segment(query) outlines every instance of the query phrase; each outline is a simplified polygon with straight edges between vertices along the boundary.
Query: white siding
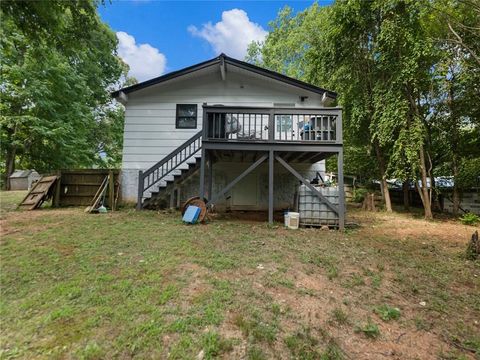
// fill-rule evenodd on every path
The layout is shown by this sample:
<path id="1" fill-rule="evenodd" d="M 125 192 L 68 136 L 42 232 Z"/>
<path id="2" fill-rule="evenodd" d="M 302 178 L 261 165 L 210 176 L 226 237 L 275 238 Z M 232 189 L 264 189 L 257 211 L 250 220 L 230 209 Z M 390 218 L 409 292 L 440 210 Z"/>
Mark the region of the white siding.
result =
<path id="1" fill-rule="evenodd" d="M 304 95 L 305 91 L 298 89 L 295 93 L 290 86 L 283 86 L 270 83 L 262 83 L 259 79 L 242 77 L 235 73 L 227 74 L 227 80 L 222 82 L 219 72 L 197 78 L 181 81 L 159 87 L 152 87 L 130 94 L 126 109 L 123 158 L 123 169 L 146 169 L 179 146 L 200 130 L 202 125 L 202 103 L 244 106 L 271 106 L 275 103 L 294 103 L 298 106 L 321 107 L 320 94 L 308 94 L 309 98 L 304 103 L 300 103 L 299 96 Z M 176 103 L 196 103 L 198 107 L 197 129 L 175 129 Z"/>
<path id="2" fill-rule="evenodd" d="M 222 81 L 219 71 L 186 80 L 179 79 L 168 84 L 161 84 L 140 90 L 128 95 L 125 119 L 123 157 L 122 161 L 123 179 L 123 198 L 132 201 L 136 200 L 136 178 L 139 170 L 147 169 L 160 160 L 202 129 L 202 106 L 205 102 L 210 105 L 219 104 L 237 106 L 259 106 L 272 107 L 276 103 L 288 103 L 293 104 L 297 107 L 322 107 L 321 100 L 321 95 L 277 82 L 263 81 L 257 77 L 250 77 L 232 72 L 227 72 L 227 79 Z M 176 104 L 198 104 L 197 129 L 175 129 Z M 303 102 L 300 101 L 300 95 L 309 97 Z"/>

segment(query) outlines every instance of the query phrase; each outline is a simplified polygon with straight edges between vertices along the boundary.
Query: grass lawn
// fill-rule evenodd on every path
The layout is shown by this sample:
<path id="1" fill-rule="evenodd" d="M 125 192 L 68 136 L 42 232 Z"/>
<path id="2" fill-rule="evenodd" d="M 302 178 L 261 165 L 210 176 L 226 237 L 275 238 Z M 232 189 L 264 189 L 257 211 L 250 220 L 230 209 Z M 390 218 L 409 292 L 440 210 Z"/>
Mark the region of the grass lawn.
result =
<path id="1" fill-rule="evenodd" d="M 1 246 L 0 358 L 49 359 L 157 358 L 312 359 L 480 359 L 480 262 L 466 261 L 463 256 L 468 239 L 474 229 L 451 220 L 428 222 L 408 214 L 365 213 L 355 210 L 349 211 L 349 219 L 361 225 L 344 233 L 311 229 L 289 230 L 259 222 L 217 219 L 206 225 L 187 226 L 182 224 L 179 215 L 149 211 L 137 212 L 129 209 L 107 214 L 85 214 L 81 208 L 53 209 L 19 212 L 13 206 L 24 193 L 2 193 Z"/>

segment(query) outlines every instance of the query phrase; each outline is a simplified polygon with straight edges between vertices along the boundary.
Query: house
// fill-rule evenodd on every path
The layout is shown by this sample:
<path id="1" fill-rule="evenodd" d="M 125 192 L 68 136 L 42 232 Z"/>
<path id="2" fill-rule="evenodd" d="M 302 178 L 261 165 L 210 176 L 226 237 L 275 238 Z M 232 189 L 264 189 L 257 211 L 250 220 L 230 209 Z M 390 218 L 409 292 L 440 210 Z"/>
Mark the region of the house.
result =
<path id="1" fill-rule="evenodd" d="M 29 190 L 34 182 L 35 182 L 41 178 L 41 176 L 36 170 L 31 169 L 29 170 L 17 170 L 12 173 L 9 177 L 10 190 Z"/>
<path id="2" fill-rule="evenodd" d="M 339 171 L 339 185 L 343 190 L 343 176 L 342 114 L 340 108 L 329 107 L 336 99 L 335 93 L 221 54 L 213 59 L 116 91 L 112 95 L 126 106 L 122 168 L 122 197 L 124 201 L 136 202 L 138 209 L 159 206 L 178 206 L 192 195 L 205 198 L 218 209 L 247 210 L 269 210 L 269 221 L 273 221 L 273 210 L 292 209 L 295 191 L 301 181 L 306 182 L 325 172 L 325 158 L 337 155 Z M 344 206 L 343 191 L 339 191 L 339 205 L 332 204 L 317 191 L 312 189 L 340 218 L 339 226 L 343 227 Z"/>
<path id="3" fill-rule="evenodd" d="M 409 182 L 407 189 L 404 189 L 402 179 L 390 179 L 388 182 L 390 186 L 390 193 L 393 202 L 400 205 L 404 204 L 406 195 L 410 205 L 421 207 L 423 206 L 421 198 L 418 192 L 418 189 L 414 182 Z M 444 211 L 449 213 L 453 213 L 453 202 L 454 176 L 438 176 L 434 177 L 435 189 L 437 193 L 438 203 L 439 207 L 438 210 Z M 460 213 L 465 213 L 469 212 L 480 216 L 480 175 L 477 179 L 477 186 L 460 190 L 460 200 L 459 207 Z M 427 177 L 427 187 L 430 188 L 431 179 Z M 421 186 L 420 180 L 418 180 L 418 186 Z M 405 191 L 408 190 L 407 194 Z"/>

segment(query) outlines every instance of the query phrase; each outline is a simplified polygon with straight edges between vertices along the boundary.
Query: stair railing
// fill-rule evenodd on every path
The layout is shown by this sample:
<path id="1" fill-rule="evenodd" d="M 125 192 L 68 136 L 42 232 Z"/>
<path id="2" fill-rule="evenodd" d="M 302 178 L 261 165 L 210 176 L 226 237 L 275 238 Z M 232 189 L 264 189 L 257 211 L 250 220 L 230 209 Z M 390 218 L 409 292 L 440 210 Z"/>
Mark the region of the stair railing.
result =
<path id="1" fill-rule="evenodd" d="M 192 137 L 146 171 L 139 171 L 138 184 L 138 189 L 137 210 L 141 210 L 143 206 L 144 193 L 153 186 L 158 183 L 201 149 L 202 143 L 202 131 L 200 131 Z"/>

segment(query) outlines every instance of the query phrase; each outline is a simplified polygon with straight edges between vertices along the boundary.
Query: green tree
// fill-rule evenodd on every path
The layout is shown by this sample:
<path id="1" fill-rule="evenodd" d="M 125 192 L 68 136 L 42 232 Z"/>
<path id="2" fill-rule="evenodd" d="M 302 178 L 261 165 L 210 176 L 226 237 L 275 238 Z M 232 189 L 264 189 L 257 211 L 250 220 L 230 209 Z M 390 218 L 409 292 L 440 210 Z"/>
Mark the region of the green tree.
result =
<path id="1" fill-rule="evenodd" d="M 438 0 L 430 6 L 433 14 L 429 35 L 440 50 L 437 63 L 435 64 L 430 97 L 433 111 L 429 120 L 433 133 L 433 143 L 437 143 L 438 155 L 437 170 L 443 174 L 450 174 L 454 176 L 454 185 L 452 198 L 454 215 L 458 214 L 460 203 L 461 193 L 464 189 L 479 186 L 480 166 L 480 64 L 478 56 L 480 52 L 480 5 L 474 2 L 466 1 Z"/>
<path id="2" fill-rule="evenodd" d="M 96 3 L 92 1 L 65 2 L 61 1 L 43 2 L 23 2 L 1 1 L 1 11 L 2 25 L 0 30 L 1 72 L 1 156 L 5 164 L 4 173 L 7 178 L 14 171 L 16 164 L 27 167 L 33 167 L 43 172 L 64 168 L 111 164 L 118 151 L 118 135 L 122 123 L 121 109 L 116 109 L 109 95 L 109 90 L 117 84 L 126 67 L 116 55 L 117 41 L 115 35 L 99 18 L 96 12 Z"/>
<path id="3" fill-rule="evenodd" d="M 345 142 L 361 147 L 366 145 L 373 149 L 367 152 L 376 157 L 387 211 L 391 211 L 391 203 L 386 179 L 389 150 L 376 134 L 377 128 L 372 126 L 376 114 L 375 85 L 382 75 L 377 65 L 374 49 L 379 27 L 377 13 L 368 6 L 364 6 L 361 1 L 337 2 L 332 7 L 321 7 L 316 4 L 294 17 L 288 8 L 279 13 L 279 17 L 272 25 L 272 29 L 262 47 L 250 47 L 250 59 L 261 59 L 263 65 L 283 72 L 287 69 L 296 69 L 288 75 L 299 77 L 306 81 L 327 86 L 339 93 L 339 101 L 344 109 L 344 120 Z M 300 64 L 296 65 L 297 59 L 302 59 Z"/>
<path id="4" fill-rule="evenodd" d="M 345 152 L 355 149 L 351 159 L 366 159 L 358 154 L 374 154 L 385 200 L 387 211 L 392 211 L 386 178 L 391 177 L 414 181 L 422 199 L 426 218 L 433 218 L 431 205 L 434 192 L 434 173 L 448 162 L 455 164 L 454 177 L 460 176 L 460 163 L 469 169 L 476 163 L 473 148 L 478 148 L 478 93 L 479 75 L 477 57 L 480 41 L 479 33 L 480 6 L 467 0 L 414 1 L 410 0 L 340 0 L 327 7 L 313 6 L 295 15 L 286 7 L 271 25 L 271 31 L 264 42 L 250 45 L 247 59 L 306 81 L 326 86 L 340 93 L 339 102 L 344 108 Z M 455 101 L 449 100 L 448 89 L 455 82 Z M 346 162 L 346 168 L 361 170 L 360 166 L 352 166 Z"/>

